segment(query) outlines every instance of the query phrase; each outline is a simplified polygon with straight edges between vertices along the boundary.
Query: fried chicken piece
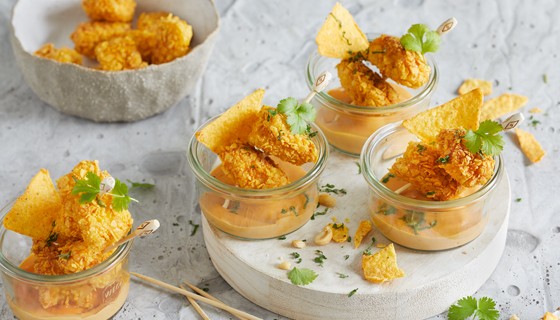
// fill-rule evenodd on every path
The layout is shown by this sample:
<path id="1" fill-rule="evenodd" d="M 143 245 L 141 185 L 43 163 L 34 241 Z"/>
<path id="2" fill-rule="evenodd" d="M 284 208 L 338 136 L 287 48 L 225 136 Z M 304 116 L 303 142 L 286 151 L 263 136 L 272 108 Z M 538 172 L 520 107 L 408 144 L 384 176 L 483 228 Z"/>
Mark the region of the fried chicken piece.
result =
<path id="1" fill-rule="evenodd" d="M 189 25 L 178 17 L 170 15 L 166 17 L 161 17 L 156 24 L 157 25 L 156 38 L 157 43 L 152 54 L 152 64 L 160 64 L 168 62 L 188 54 L 190 42 L 193 36 L 192 26 Z"/>
<path id="2" fill-rule="evenodd" d="M 233 143 L 230 147 L 225 147 L 223 152 L 219 154 L 222 164 L 222 170 L 235 182 L 238 187 L 249 189 L 265 189 L 279 187 L 288 184 L 289 180 L 285 172 L 276 165 L 272 159 L 265 157 L 264 153 L 247 144 L 243 144 Z"/>
<path id="3" fill-rule="evenodd" d="M 347 59 L 341 61 L 336 67 L 338 71 L 338 75 L 342 86 L 347 94 L 352 98 L 353 103 L 360 106 L 373 107 L 387 106 L 395 104 L 399 102 L 399 95 L 390 84 L 385 81 L 379 74 L 370 69 L 361 61 L 353 59 Z"/>
<path id="4" fill-rule="evenodd" d="M 374 65 L 378 67 L 384 78 L 389 78 L 399 84 L 415 89 L 420 87 L 428 81 L 431 69 L 425 62 L 424 58 L 420 53 L 407 50 L 403 47 L 398 37 L 382 35 L 380 37 L 373 40 L 370 45 L 369 49 L 368 60 Z"/>
<path id="5" fill-rule="evenodd" d="M 132 21 L 136 5 L 135 1 L 131 0 L 83 0 L 82 5 L 83 9 L 91 20 L 96 20 L 118 22 L 128 22 Z"/>
<path id="6" fill-rule="evenodd" d="M 86 174 L 90 171 L 99 176 L 101 180 L 110 176 L 106 171 L 102 172 L 99 168 L 97 159 L 94 161 L 82 161 L 68 174 L 61 177 L 56 181 L 63 206 L 59 217 L 56 221 L 54 231 L 64 238 L 74 238 L 83 239 L 86 245 L 90 246 L 92 250 L 96 248 L 101 250 L 119 240 L 129 231 L 132 226 L 133 220 L 128 210 L 116 211 L 112 209 L 112 202 L 113 196 L 106 194 L 102 199 L 106 207 L 101 207 L 97 201 L 84 204 L 79 203 L 80 194 L 73 195 L 72 190 L 75 184 L 74 178 L 80 180 L 85 178 Z"/>
<path id="7" fill-rule="evenodd" d="M 142 57 L 142 60 L 150 63 L 151 61 L 152 53 L 157 44 L 155 31 L 153 32 L 142 30 L 130 30 L 126 35 L 130 36 L 134 41 L 136 43 L 136 47 Z"/>
<path id="8" fill-rule="evenodd" d="M 82 64 L 82 58 L 80 54 L 74 50 L 63 46 L 59 49 L 54 48 L 54 44 L 50 43 L 47 43 L 34 53 L 34 55 L 66 63 L 74 63 L 80 65 Z"/>
<path id="9" fill-rule="evenodd" d="M 137 29 L 141 31 L 145 31 L 154 32 L 158 29 L 158 21 L 162 18 L 168 17 L 168 16 L 173 14 L 166 12 L 154 12 L 152 13 L 142 13 L 139 17 L 137 23 Z"/>
<path id="10" fill-rule="evenodd" d="M 461 128 L 459 129 L 444 129 L 438 135 L 435 142 L 435 147 L 439 155 L 438 163 L 440 168 L 444 169 L 451 177 L 465 187 L 473 187 L 477 185 L 484 185 L 493 175 L 495 160 L 491 157 L 484 154 L 474 154 L 469 151 L 465 145 L 464 137 L 467 132 Z"/>
<path id="11" fill-rule="evenodd" d="M 123 34 L 130 30 L 132 26 L 128 23 L 120 22 L 111 22 L 91 21 L 85 23 L 79 24 L 75 31 L 71 34 L 70 39 L 74 42 L 76 51 L 85 56 L 94 59 L 96 58 L 95 52 L 95 47 L 101 42 L 108 40 L 114 36 Z"/>
<path id="12" fill-rule="evenodd" d="M 59 275 L 77 273 L 88 269 L 100 263 L 109 257 L 113 251 L 102 255 L 101 251 L 90 246 L 80 239 L 72 238 L 61 238 L 51 242 L 34 239 L 31 251 L 35 256 L 35 260 L 34 267 L 35 273 L 46 275 Z"/>
<path id="13" fill-rule="evenodd" d="M 431 198 L 443 201 L 457 199 L 463 190 L 463 186 L 459 182 L 455 180 L 443 169 L 438 166 L 439 153 L 437 149 L 431 145 L 420 142 L 410 142 L 402 157 L 398 158 L 389 171 L 397 177 L 410 183 L 416 189 L 425 194 L 427 198 Z"/>
<path id="14" fill-rule="evenodd" d="M 293 164 L 299 166 L 309 162 L 315 162 L 319 156 L 315 144 L 312 142 L 307 133 L 297 135 L 292 133 L 289 126 L 286 121 L 287 115 L 278 113 L 274 108 L 263 106 L 258 114 L 258 121 L 253 125 L 253 129 L 249 136 L 249 144 L 250 144 L 262 150 L 267 154 L 275 156 L 282 160 Z"/>
<path id="15" fill-rule="evenodd" d="M 104 41 L 98 44 L 95 49 L 95 54 L 99 63 L 99 69 L 107 71 L 117 71 L 142 68 L 147 67 L 148 63 L 142 60 L 142 56 L 137 47 L 136 43 L 132 37 L 128 35 L 120 36 L 112 38 L 108 41 Z"/>

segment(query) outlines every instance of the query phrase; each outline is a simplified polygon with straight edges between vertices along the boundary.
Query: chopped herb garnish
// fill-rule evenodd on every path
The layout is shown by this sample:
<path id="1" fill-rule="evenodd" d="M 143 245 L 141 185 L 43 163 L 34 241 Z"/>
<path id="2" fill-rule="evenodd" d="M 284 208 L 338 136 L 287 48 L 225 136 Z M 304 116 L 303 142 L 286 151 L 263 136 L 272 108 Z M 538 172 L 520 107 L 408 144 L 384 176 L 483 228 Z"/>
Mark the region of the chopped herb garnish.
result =
<path id="1" fill-rule="evenodd" d="M 269 115 L 273 117 L 277 115 L 278 113 L 278 111 L 273 109 L 268 109 L 268 111 L 266 111 L 270 114 Z"/>
<path id="2" fill-rule="evenodd" d="M 210 289 L 206 287 L 204 288 L 198 288 L 200 289 L 204 291 L 204 292 L 208 292 L 209 290 Z"/>
<path id="3" fill-rule="evenodd" d="M 100 207 L 105 208 L 106 206 L 104 202 L 100 199 L 96 199 L 97 202 Z"/>
<path id="4" fill-rule="evenodd" d="M 173 223 L 173 226 L 179 226 L 179 223 Z"/>
<path id="5" fill-rule="evenodd" d="M 306 209 L 307 206 L 310 201 L 314 199 L 312 198 L 311 198 L 306 194 L 308 193 L 304 193 L 304 195 L 306 199 L 306 200 L 304 204 L 303 209 Z"/>
<path id="6" fill-rule="evenodd" d="M 534 121 L 531 121 L 528 125 L 533 127 L 536 128 L 538 124 L 542 123 L 541 122 L 537 120 L 532 120 Z"/>
<path id="7" fill-rule="evenodd" d="M 346 278 L 349 276 L 342 273 L 339 273 L 341 279 L 342 278 Z"/>
<path id="8" fill-rule="evenodd" d="M 303 239 L 302 242 L 306 242 L 306 239 Z"/>
<path id="9" fill-rule="evenodd" d="M 324 212 L 316 212 L 315 215 L 326 215 L 326 212 L 327 214 L 329 208 L 327 207 Z"/>
<path id="10" fill-rule="evenodd" d="M 283 210 L 282 208 L 281 213 L 287 213 L 287 212 L 284 208 Z"/>
<path id="11" fill-rule="evenodd" d="M 298 214 L 294 206 L 291 206 L 290 209 L 290 211 L 294 212 L 295 216 L 298 216 Z"/>
<path id="12" fill-rule="evenodd" d="M 251 166 L 252 169 L 255 169 L 255 166 Z"/>
<path id="13" fill-rule="evenodd" d="M 337 225 L 337 223 L 334 223 L 333 226 L 334 229 L 337 229 L 344 228 L 344 223 L 341 223 Z"/>
<path id="14" fill-rule="evenodd" d="M 543 78 L 544 83 L 547 83 L 547 74 L 545 74 L 544 73 Z"/>
<path id="15" fill-rule="evenodd" d="M 58 235 L 56 232 L 54 232 L 51 230 L 46 240 L 45 241 L 47 245 L 47 247 L 49 247 L 53 244 L 52 243 L 57 241 Z M 54 223 L 53 221 L 53 225 L 54 227 Z"/>
<path id="16" fill-rule="evenodd" d="M 351 242 L 351 236 L 349 236 L 347 241 L 350 242 Z"/>
<path id="17" fill-rule="evenodd" d="M 428 144 L 432 145 L 435 145 L 435 141 L 433 141 Z"/>
<path id="18" fill-rule="evenodd" d="M 521 202 L 522 200 L 522 198 L 518 198 L 517 197 L 516 202 Z"/>
<path id="19" fill-rule="evenodd" d="M 450 162 L 449 161 L 450 155 L 446 155 L 448 156 L 440 158 L 436 161 L 442 164 L 446 164 Z"/>
<path id="20" fill-rule="evenodd" d="M 337 193 L 347 194 L 347 193 L 344 188 L 340 189 L 335 189 L 334 190 L 335 186 L 331 184 L 326 184 L 326 185 L 321 187 L 320 192 L 332 193 L 339 194 Z"/>
<path id="21" fill-rule="evenodd" d="M 422 145 L 423 144 L 418 144 L 417 146 L 419 154 L 422 155 L 422 152 L 426 150 L 427 149 L 426 146 Z"/>
<path id="22" fill-rule="evenodd" d="M 155 185 L 147 183 L 141 183 L 133 182 L 128 179 L 127 180 L 131 185 L 129 191 L 135 188 L 142 187 L 151 188 L 155 186 Z"/>
<path id="23" fill-rule="evenodd" d="M 431 191 L 426 194 L 428 195 L 434 195 L 435 193 L 435 191 Z"/>
<path id="24" fill-rule="evenodd" d="M 357 287 L 356 289 L 352 290 L 348 295 L 348 297 L 350 297 L 356 293 L 358 289 Z"/>
<path id="25" fill-rule="evenodd" d="M 302 262 L 302 258 L 300 258 L 296 263 L 298 264 Z"/>
<path id="26" fill-rule="evenodd" d="M 237 211 L 239 209 L 240 203 L 239 201 L 235 201 L 234 204 L 234 208 L 233 206 L 232 210 L 228 211 L 231 213 L 237 214 L 236 210 Z"/>
<path id="27" fill-rule="evenodd" d="M 70 251 L 66 254 L 57 255 L 57 257 L 60 257 L 66 260 L 68 260 L 71 256 L 71 251 Z"/>
<path id="28" fill-rule="evenodd" d="M 93 202 L 101 191 L 100 186 L 101 182 L 101 178 L 91 171 L 86 174 L 86 179 L 73 179 L 76 183 L 73 188 L 71 194 L 76 195 L 81 193 L 79 201 L 80 204 L 84 204 Z M 112 204 L 114 211 L 122 211 L 128 209 L 128 204 L 132 201 L 139 202 L 127 195 L 128 191 L 128 186 L 117 179 L 115 179 L 115 185 L 112 191 L 106 194 L 113 195 Z"/>
<path id="29" fill-rule="evenodd" d="M 356 166 L 357 165 L 359 170 L 358 173 L 359 174 L 361 174 L 362 171 L 360 163 L 356 162 Z"/>
<path id="30" fill-rule="evenodd" d="M 282 237 L 278 237 L 278 240 L 286 240 L 286 236 L 280 236 Z"/>
<path id="31" fill-rule="evenodd" d="M 345 260 L 348 260 L 349 256 L 350 255 L 345 255 Z"/>
<path id="32" fill-rule="evenodd" d="M 387 206 L 387 204 L 385 203 L 379 207 L 379 211 L 376 212 L 376 214 L 382 213 L 380 214 L 387 215 L 396 214 L 396 208 L 395 208 L 392 206 Z"/>
<path id="33" fill-rule="evenodd" d="M 385 53 L 386 51 L 386 49 L 382 51 L 373 51 L 369 53 L 374 54 Z"/>
<path id="34" fill-rule="evenodd" d="M 320 264 L 321 267 L 323 267 L 323 261 L 328 259 L 326 257 L 321 250 L 316 250 L 316 252 L 319 256 L 314 259 L 313 261 L 319 264 Z"/>
<path id="35" fill-rule="evenodd" d="M 292 255 L 294 259 L 300 258 L 300 254 L 296 252 L 292 252 L 291 255 Z"/>
<path id="36" fill-rule="evenodd" d="M 318 274 L 317 274 L 312 270 L 304 268 L 299 269 L 295 267 L 294 268 L 289 274 L 288 277 L 294 285 L 306 285 L 311 283 L 317 278 Z"/>
<path id="37" fill-rule="evenodd" d="M 342 28 L 342 24 L 340 20 L 336 18 L 337 17 L 333 15 L 335 14 L 330 13 L 331 16 L 338 22 L 339 26 L 339 28 Z"/>
<path id="38" fill-rule="evenodd" d="M 372 255 L 371 248 L 372 250 L 373 245 L 375 242 L 376 241 L 374 237 L 372 237 L 372 242 L 370 246 L 365 250 L 363 251 L 363 255 Z"/>
<path id="39" fill-rule="evenodd" d="M 382 183 L 386 184 L 389 180 L 390 178 L 395 177 L 395 175 L 391 173 L 390 172 L 387 176 L 382 179 Z"/>
<path id="40" fill-rule="evenodd" d="M 54 220 L 51 225 L 54 227 L 55 225 L 56 220 Z"/>
<path id="41" fill-rule="evenodd" d="M 280 130 L 278 136 L 277 135 L 277 140 L 280 141 L 283 135 L 282 131 L 284 130 Z"/>
<path id="42" fill-rule="evenodd" d="M 189 307 L 191 305 L 187 304 L 184 304 L 184 307 Z"/>
<path id="43" fill-rule="evenodd" d="M 194 228 L 191 233 L 191 236 L 195 235 L 196 232 L 199 226 L 198 224 L 193 224 L 192 220 L 189 220 L 189 224 L 194 227 Z"/>

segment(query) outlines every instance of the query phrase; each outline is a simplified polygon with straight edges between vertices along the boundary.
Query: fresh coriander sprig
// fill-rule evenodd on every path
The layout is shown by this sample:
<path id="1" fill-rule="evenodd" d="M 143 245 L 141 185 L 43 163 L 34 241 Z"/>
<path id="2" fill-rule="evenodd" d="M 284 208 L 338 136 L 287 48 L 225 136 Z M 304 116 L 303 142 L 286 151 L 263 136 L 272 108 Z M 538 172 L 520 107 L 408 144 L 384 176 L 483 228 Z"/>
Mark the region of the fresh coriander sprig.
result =
<path id="1" fill-rule="evenodd" d="M 481 151 L 487 155 L 499 155 L 503 149 L 505 142 L 501 135 L 495 135 L 502 130 L 502 126 L 498 122 L 490 120 L 486 120 L 480 123 L 478 130 L 474 131 L 469 129 L 463 138 L 466 140 L 465 144 L 471 153 L 476 154 Z"/>
<path id="2" fill-rule="evenodd" d="M 101 182 L 101 178 L 91 171 L 86 174 L 86 179 L 74 179 L 76 183 L 73 188 L 71 193 L 74 195 L 80 194 L 79 203 L 82 204 L 90 203 L 97 199 L 97 195 L 101 192 L 100 186 Z M 127 195 L 128 191 L 128 186 L 117 179 L 115 179 L 115 185 L 109 194 L 113 196 L 112 203 L 114 211 L 122 211 L 128 209 L 128 204 L 132 201 L 138 202 L 139 201 Z M 103 207 L 104 203 L 98 201 L 99 205 Z"/>
<path id="3" fill-rule="evenodd" d="M 421 53 L 423 57 L 425 53 L 430 52 L 436 53 L 440 49 L 439 45 L 441 41 L 440 35 L 435 31 L 430 31 L 428 26 L 421 24 L 414 24 L 408 29 L 408 33 L 402 36 L 400 40 L 401 43 L 405 48 L 407 50 Z"/>
<path id="4" fill-rule="evenodd" d="M 317 278 L 318 274 L 317 274 L 312 270 L 306 268 L 302 268 L 298 269 L 296 266 L 288 275 L 288 277 L 294 285 L 306 285 L 311 283 Z"/>
<path id="5" fill-rule="evenodd" d="M 155 186 L 155 185 L 147 183 L 141 183 L 133 182 L 128 179 L 127 180 L 131 185 L 129 191 L 135 188 L 143 187 L 147 188 L 151 188 Z"/>
<path id="6" fill-rule="evenodd" d="M 290 125 L 291 132 L 294 134 L 301 134 L 305 133 L 307 129 L 308 123 L 312 123 L 315 119 L 317 111 L 310 103 L 304 102 L 300 104 L 298 102 L 295 98 L 290 97 L 280 101 L 277 107 L 277 111 L 287 116 L 286 122 Z"/>
<path id="7" fill-rule="evenodd" d="M 473 316 L 472 320 L 473 319 L 488 320 L 497 320 L 499 317 L 499 311 L 495 309 L 496 303 L 490 298 L 486 297 L 480 298 L 477 302 L 477 299 L 468 295 L 467 297 L 460 299 L 457 303 L 457 305 L 453 305 L 449 308 L 448 319 L 453 320 L 463 320 Z"/>

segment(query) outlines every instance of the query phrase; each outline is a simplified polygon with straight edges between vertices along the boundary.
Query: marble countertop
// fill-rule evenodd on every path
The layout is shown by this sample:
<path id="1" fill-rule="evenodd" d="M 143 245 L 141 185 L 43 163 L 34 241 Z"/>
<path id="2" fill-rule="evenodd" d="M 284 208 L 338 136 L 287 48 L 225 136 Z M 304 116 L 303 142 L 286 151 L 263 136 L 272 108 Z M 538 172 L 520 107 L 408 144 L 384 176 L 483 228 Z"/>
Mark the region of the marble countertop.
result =
<path id="1" fill-rule="evenodd" d="M 307 93 L 303 70 L 308 57 L 316 48 L 315 35 L 335 1 L 279 1 L 216 0 L 221 19 L 221 31 L 205 74 L 192 94 L 164 113 L 136 123 L 100 124 L 62 114 L 38 99 L 24 80 L 16 64 L 9 41 L 10 15 L 14 0 L 0 0 L 0 171 L 0 204 L 5 204 L 21 194 L 32 177 L 42 168 L 48 169 L 53 177 L 62 176 L 82 159 L 98 159 L 102 168 L 117 176 L 155 184 L 155 189 L 135 191 L 142 204 L 131 207 L 136 224 L 155 217 L 163 224 L 156 234 L 135 243 L 130 256 L 130 269 L 175 285 L 183 281 L 209 288 L 211 294 L 227 304 L 265 319 L 286 319 L 255 305 L 234 291 L 220 276 L 211 263 L 200 230 L 192 237 L 188 220 L 200 225 L 201 216 L 194 187 L 194 178 L 184 156 L 188 141 L 196 128 L 209 117 L 223 111 L 257 88 L 267 89 L 264 104 L 273 105 L 286 96 L 304 97 Z M 432 29 L 453 15 L 459 22 L 457 28 L 445 38 L 440 51 L 435 55 L 441 75 L 438 88 L 431 101 L 433 107 L 456 97 L 457 89 L 465 78 L 480 78 L 494 81 L 494 97 L 510 91 L 530 98 L 523 111 L 538 107 L 546 112 L 533 115 L 533 120 L 541 121 L 536 126 L 522 125 L 522 129 L 534 134 L 548 154 L 539 164 L 531 164 L 521 151 L 514 135 L 506 134 L 505 161 L 512 184 L 512 200 L 507 245 L 498 267 L 476 296 L 488 296 L 496 300 L 503 320 L 516 313 L 523 319 L 537 319 L 560 306 L 560 203 L 556 193 L 560 188 L 560 158 L 556 152 L 560 149 L 560 90 L 560 61 L 559 57 L 560 5 L 557 1 L 452 1 L 395 0 L 391 1 L 342 1 L 364 32 L 403 34 L 412 23 L 427 23 Z M 115 319 L 200 319 L 192 307 L 185 308 L 186 298 L 133 279 L 129 298 Z M 204 305 L 204 309 L 212 319 L 231 319 L 230 313 Z M 13 317 L 1 289 L 0 294 L 0 319 Z M 443 314 L 433 319 L 447 317 Z"/>

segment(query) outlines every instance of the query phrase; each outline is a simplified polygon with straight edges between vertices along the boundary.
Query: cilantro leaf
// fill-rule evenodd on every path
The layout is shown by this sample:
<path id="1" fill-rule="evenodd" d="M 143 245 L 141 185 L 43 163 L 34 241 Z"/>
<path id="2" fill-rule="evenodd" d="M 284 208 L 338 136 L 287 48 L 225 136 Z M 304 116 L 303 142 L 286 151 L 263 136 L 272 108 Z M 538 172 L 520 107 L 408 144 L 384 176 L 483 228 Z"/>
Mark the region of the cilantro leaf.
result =
<path id="1" fill-rule="evenodd" d="M 101 179 L 93 172 L 89 171 L 86 175 L 86 179 L 75 180 L 77 181 L 73 188 L 71 192 L 74 195 L 81 193 L 79 201 L 80 204 L 83 204 L 92 202 L 100 191 L 100 187 Z"/>
<path id="2" fill-rule="evenodd" d="M 297 267 L 293 267 L 295 268 L 289 273 L 288 277 L 294 285 L 306 285 L 311 283 L 317 278 L 318 274 L 317 274 L 312 270 L 305 268 L 298 269 Z"/>
<path id="3" fill-rule="evenodd" d="M 131 190 L 135 188 L 142 187 L 151 188 L 155 186 L 155 185 L 147 183 L 141 183 L 133 182 L 128 179 L 127 180 L 131 185 L 130 189 L 128 190 Z"/>
<path id="4" fill-rule="evenodd" d="M 491 299 L 486 297 L 482 297 L 484 298 L 479 299 L 478 305 L 478 309 L 476 312 L 476 316 L 481 319 L 484 320 L 497 320 L 499 317 L 499 311 L 495 309 L 496 303 Z"/>
<path id="5" fill-rule="evenodd" d="M 471 153 L 475 154 L 482 150 L 487 155 L 499 155 L 503 149 L 505 142 L 501 135 L 493 135 L 503 130 L 501 126 L 498 122 L 490 120 L 485 120 L 480 124 L 479 128 L 475 131 L 469 129 L 463 138 L 466 140 L 465 144 Z"/>
<path id="6" fill-rule="evenodd" d="M 307 122 L 314 122 L 317 112 L 315 108 L 309 103 L 305 103 L 299 104 L 297 100 L 293 97 L 289 97 L 280 101 L 277 107 L 277 111 L 286 115 L 287 117 L 286 121 L 290 127 L 292 134 L 302 134 L 306 132 L 308 127 Z"/>
<path id="7" fill-rule="evenodd" d="M 129 203 L 133 200 L 137 202 L 138 201 L 127 195 L 128 191 L 128 186 L 124 183 L 117 179 L 115 179 L 115 185 L 113 189 L 110 194 L 114 196 L 112 202 L 114 211 L 122 211 L 127 209 Z"/>
<path id="8" fill-rule="evenodd" d="M 439 44 L 441 43 L 441 39 L 438 33 L 434 31 L 429 30 L 428 26 L 421 24 L 414 24 L 409 28 L 408 33 L 402 36 L 400 40 L 401 44 L 409 51 L 419 52 L 423 55 L 428 52 L 436 52 L 440 49 Z"/>
<path id="9" fill-rule="evenodd" d="M 458 300 L 457 305 L 453 305 L 449 308 L 448 319 L 453 320 L 463 320 L 469 317 L 474 314 L 478 307 L 476 298 L 469 296 Z"/>

